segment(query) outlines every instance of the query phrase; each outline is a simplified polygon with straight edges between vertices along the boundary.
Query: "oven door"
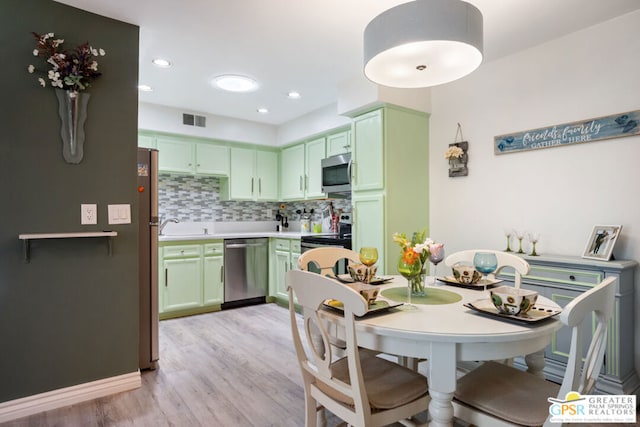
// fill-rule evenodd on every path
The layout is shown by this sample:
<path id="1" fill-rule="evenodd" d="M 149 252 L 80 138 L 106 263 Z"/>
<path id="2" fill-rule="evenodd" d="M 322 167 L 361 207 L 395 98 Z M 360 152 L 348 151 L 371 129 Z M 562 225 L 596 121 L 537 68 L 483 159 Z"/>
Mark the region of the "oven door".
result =
<path id="1" fill-rule="evenodd" d="M 329 247 L 344 248 L 344 245 L 336 244 L 322 244 L 302 241 L 301 242 L 301 252 L 304 253 L 312 249 L 320 247 Z M 341 259 L 334 267 L 334 274 L 338 275 L 347 273 L 347 269 L 345 260 Z M 319 273 L 320 271 L 315 264 L 311 263 L 308 266 L 308 271 L 316 273 Z"/>

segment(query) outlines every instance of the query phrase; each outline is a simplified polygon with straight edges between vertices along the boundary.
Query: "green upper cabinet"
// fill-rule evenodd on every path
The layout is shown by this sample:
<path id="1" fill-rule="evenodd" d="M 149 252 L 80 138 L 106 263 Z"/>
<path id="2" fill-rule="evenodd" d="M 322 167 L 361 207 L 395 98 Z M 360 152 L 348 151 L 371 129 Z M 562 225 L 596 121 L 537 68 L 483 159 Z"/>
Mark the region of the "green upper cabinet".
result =
<path id="1" fill-rule="evenodd" d="M 156 140 L 155 136 L 149 135 L 139 134 L 138 137 L 138 147 L 147 148 L 156 148 Z"/>
<path id="2" fill-rule="evenodd" d="M 349 152 L 351 152 L 351 130 L 346 130 L 344 131 L 328 135 L 326 142 L 326 157 L 329 157 Z"/>
<path id="3" fill-rule="evenodd" d="M 323 137 L 307 142 L 305 145 L 305 167 L 306 171 L 305 178 L 305 199 L 326 197 L 322 190 L 322 180 L 321 161 L 326 157 L 325 146 L 325 138 Z"/>
<path id="4" fill-rule="evenodd" d="M 278 153 L 273 151 L 268 151 L 256 150 L 256 162 L 257 192 L 256 200 L 262 200 L 277 201 L 279 197 L 278 186 L 279 169 L 278 166 Z"/>
<path id="5" fill-rule="evenodd" d="M 229 150 L 227 146 L 208 143 L 199 143 L 172 137 L 159 136 L 155 138 L 157 148 L 159 151 L 159 169 L 161 172 L 221 176 L 228 176 L 229 172 Z"/>
<path id="6" fill-rule="evenodd" d="M 281 153 L 280 191 L 282 200 L 299 200 L 304 199 L 305 152 L 304 143 L 290 147 L 284 148 Z"/>
<path id="7" fill-rule="evenodd" d="M 220 176 L 229 176 L 229 147 L 203 143 L 195 143 L 196 167 L 196 173 L 200 174 Z"/>
<path id="8" fill-rule="evenodd" d="M 354 118 L 352 125 L 353 136 L 352 143 L 352 159 L 355 164 L 352 168 L 352 190 L 354 251 L 363 246 L 373 245 L 379 248 L 379 269 L 386 274 L 392 274 L 397 271 L 396 265 L 399 248 L 392 238 L 394 232 L 405 232 L 408 236 L 429 226 L 429 148 L 429 114 L 389 105 Z"/>
<path id="9" fill-rule="evenodd" d="M 383 125 L 383 110 L 381 109 L 354 118 L 352 126 L 353 126 L 354 143 L 352 147 L 352 191 L 381 190 L 384 186 L 383 149 L 384 134 Z M 405 171 L 397 171 L 397 173 L 401 173 Z"/>
<path id="10" fill-rule="evenodd" d="M 281 169 L 280 178 L 281 200 L 300 200 L 326 197 L 321 190 L 322 185 L 321 176 L 321 162 L 326 156 L 325 148 L 326 142 L 325 137 L 321 137 L 313 140 L 283 149 L 281 153 Z"/>
<path id="11" fill-rule="evenodd" d="M 157 147 L 159 151 L 159 170 L 163 172 L 168 172 L 190 174 L 195 173 L 195 151 L 192 144 L 181 140 L 167 137 L 157 137 Z"/>
<path id="12" fill-rule="evenodd" d="M 276 151 L 270 151 L 231 147 L 230 152 L 230 175 L 228 180 L 221 181 L 221 198 L 228 200 L 243 200 L 278 201 L 278 157 Z"/>

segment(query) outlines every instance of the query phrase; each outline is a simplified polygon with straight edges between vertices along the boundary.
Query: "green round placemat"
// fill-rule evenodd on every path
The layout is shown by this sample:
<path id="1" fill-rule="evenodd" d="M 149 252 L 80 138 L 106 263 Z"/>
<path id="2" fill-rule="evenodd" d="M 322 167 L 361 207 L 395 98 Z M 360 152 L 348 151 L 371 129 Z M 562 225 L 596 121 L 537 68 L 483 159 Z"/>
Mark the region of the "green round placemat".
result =
<path id="1" fill-rule="evenodd" d="M 454 292 L 430 287 L 425 287 L 425 296 L 411 296 L 411 303 L 429 305 L 434 305 L 451 304 L 462 300 L 462 296 Z M 395 301 L 404 302 L 409 302 L 407 296 L 408 287 L 396 287 L 383 290 L 381 294 L 385 297 Z"/>

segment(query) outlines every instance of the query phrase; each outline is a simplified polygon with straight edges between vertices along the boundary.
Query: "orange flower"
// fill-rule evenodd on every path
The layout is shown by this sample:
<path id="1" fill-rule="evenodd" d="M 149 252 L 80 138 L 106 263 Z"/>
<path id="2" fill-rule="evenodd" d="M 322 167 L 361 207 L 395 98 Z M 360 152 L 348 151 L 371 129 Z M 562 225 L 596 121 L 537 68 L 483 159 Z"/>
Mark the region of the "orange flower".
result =
<path id="1" fill-rule="evenodd" d="M 402 256 L 403 258 L 403 262 L 407 264 L 412 265 L 417 261 L 421 258 L 420 257 L 413 249 L 413 247 L 409 247 L 404 251 Z"/>

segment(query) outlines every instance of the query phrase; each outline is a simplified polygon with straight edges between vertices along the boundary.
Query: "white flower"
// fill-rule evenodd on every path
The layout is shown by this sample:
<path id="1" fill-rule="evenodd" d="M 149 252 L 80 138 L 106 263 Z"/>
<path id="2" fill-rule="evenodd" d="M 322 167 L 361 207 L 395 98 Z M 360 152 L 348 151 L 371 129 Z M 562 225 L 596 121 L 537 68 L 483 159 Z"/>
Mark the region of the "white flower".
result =
<path id="1" fill-rule="evenodd" d="M 103 50 L 105 49 L 100 48 L 99 51 L 100 56 L 105 56 L 106 54 L 107 53 Z"/>
<path id="2" fill-rule="evenodd" d="M 57 39 L 53 41 L 52 40 L 52 45 L 55 47 L 57 47 L 61 45 L 63 42 L 64 44 L 64 39 Z"/>
<path id="3" fill-rule="evenodd" d="M 98 65 L 97 61 L 91 61 L 93 62 L 89 65 L 89 69 L 96 71 L 97 71 L 98 67 Z"/>
<path id="4" fill-rule="evenodd" d="M 48 77 L 53 80 L 57 80 L 60 76 L 59 72 L 52 70 L 51 69 L 48 73 Z"/>
<path id="5" fill-rule="evenodd" d="M 91 52 L 93 56 L 98 56 L 98 52 L 97 49 L 96 49 L 92 47 L 90 47 Z"/>
<path id="6" fill-rule="evenodd" d="M 54 37 L 54 33 L 50 32 L 51 33 L 46 34 L 44 38 L 45 40 L 51 37 Z"/>
<path id="7" fill-rule="evenodd" d="M 35 71 L 35 67 L 33 65 L 29 65 L 28 68 L 29 73 L 33 73 Z"/>
<path id="8" fill-rule="evenodd" d="M 39 49 L 34 49 L 33 52 L 33 56 L 38 56 L 39 51 L 37 50 Z"/>
<path id="9" fill-rule="evenodd" d="M 446 159 L 457 158 L 461 157 L 464 153 L 464 151 L 458 146 L 453 145 L 449 147 L 446 151 L 444 156 Z"/>
<path id="10" fill-rule="evenodd" d="M 42 87 L 45 87 L 46 85 L 46 83 L 44 79 L 42 78 L 38 78 L 38 80 Z"/>

